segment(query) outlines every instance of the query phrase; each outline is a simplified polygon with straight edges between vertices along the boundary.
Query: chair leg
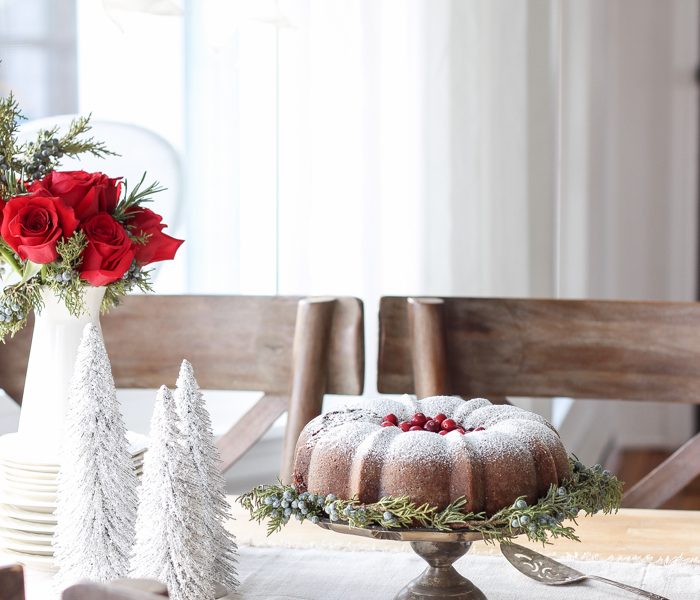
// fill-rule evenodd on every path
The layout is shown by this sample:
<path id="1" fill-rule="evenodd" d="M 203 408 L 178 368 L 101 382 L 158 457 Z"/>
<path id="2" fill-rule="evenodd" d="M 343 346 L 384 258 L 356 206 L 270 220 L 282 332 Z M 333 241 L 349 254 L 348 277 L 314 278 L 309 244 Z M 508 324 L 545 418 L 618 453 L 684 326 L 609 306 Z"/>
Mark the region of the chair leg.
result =
<path id="1" fill-rule="evenodd" d="M 329 339 L 336 300 L 327 298 L 312 298 L 299 301 L 293 346 L 292 382 L 280 477 L 283 483 L 291 483 L 295 448 L 297 440 L 304 426 L 315 417 L 321 414 L 323 397 L 326 389 Z"/>
<path id="2" fill-rule="evenodd" d="M 235 423 L 231 426 L 229 430 L 218 439 L 216 443 L 221 455 L 222 462 L 221 467 L 222 472 L 226 471 L 246 453 L 264 434 L 287 409 L 289 399 L 285 396 L 266 395 L 261 398 Z"/>
<path id="3" fill-rule="evenodd" d="M 625 493 L 622 502 L 622 506 L 628 508 L 657 508 L 681 490 L 697 476 L 700 475 L 700 434 L 697 434 L 682 446 L 674 453 Z"/>
<path id="4" fill-rule="evenodd" d="M 450 394 L 450 388 L 443 318 L 444 300 L 437 298 L 408 298 L 407 302 L 408 320 L 411 333 L 412 361 L 415 393 L 418 398 L 424 398 L 428 396 Z"/>

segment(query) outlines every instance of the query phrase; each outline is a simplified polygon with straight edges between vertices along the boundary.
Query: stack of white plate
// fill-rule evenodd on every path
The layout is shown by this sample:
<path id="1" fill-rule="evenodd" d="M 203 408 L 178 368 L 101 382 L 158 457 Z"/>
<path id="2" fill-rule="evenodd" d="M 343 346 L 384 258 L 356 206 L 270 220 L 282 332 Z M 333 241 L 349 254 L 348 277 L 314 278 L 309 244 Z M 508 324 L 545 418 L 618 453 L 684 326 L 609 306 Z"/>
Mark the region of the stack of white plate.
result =
<path id="1" fill-rule="evenodd" d="M 57 483 L 59 465 L 55 456 L 48 457 L 45 450 L 30 444 L 16 434 L 0 435 L 0 549 L 2 553 L 14 556 L 18 561 L 37 565 L 53 566 L 53 549 L 51 543 L 56 524 L 55 518 Z M 135 471 L 140 477 L 148 441 L 144 436 L 129 431 L 128 435 Z"/>

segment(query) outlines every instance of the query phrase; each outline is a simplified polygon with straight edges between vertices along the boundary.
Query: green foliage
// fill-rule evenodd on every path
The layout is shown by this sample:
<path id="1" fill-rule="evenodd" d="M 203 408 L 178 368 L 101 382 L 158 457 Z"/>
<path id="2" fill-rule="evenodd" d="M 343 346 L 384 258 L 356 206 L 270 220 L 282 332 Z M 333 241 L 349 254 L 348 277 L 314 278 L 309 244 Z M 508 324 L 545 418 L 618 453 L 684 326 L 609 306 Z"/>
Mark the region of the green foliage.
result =
<path id="1" fill-rule="evenodd" d="M 128 231 L 129 227 L 128 222 L 130 217 L 129 213 L 135 208 L 146 202 L 152 202 L 152 196 L 165 190 L 157 180 L 153 182 L 144 188 L 143 185 L 147 174 L 145 171 L 140 180 L 130 192 L 125 182 L 124 188 L 124 196 L 117 206 L 113 216 L 118 221 L 126 225 Z"/>
<path id="2" fill-rule="evenodd" d="M 547 494 L 532 505 L 528 505 L 523 497 L 489 517 L 482 513 L 465 512 L 466 499 L 461 497 L 442 510 L 427 504 L 417 505 L 407 497 L 384 497 L 375 503 L 362 504 L 355 498 L 347 500 L 328 495 L 299 492 L 292 486 L 278 485 L 262 485 L 239 497 L 239 502 L 250 512 L 251 518 L 259 522 L 266 519 L 268 535 L 278 531 L 294 516 L 301 521 L 308 520 L 316 523 L 322 520 L 345 523 L 353 527 L 379 527 L 385 529 L 414 528 L 418 527 L 440 531 L 463 530 L 480 532 L 488 542 L 509 542 L 517 535 L 524 534 L 531 540 L 547 543 L 550 538 L 561 537 L 578 540 L 573 527 L 564 525 L 563 521 L 569 519 L 574 521 L 582 510 L 587 516 L 598 512 L 611 513 L 619 508 L 622 495 L 622 483 L 598 465 L 592 468 L 585 468 L 574 456 L 570 461 L 573 474 L 559 486 L 552 485 Z"/>
<path id="3" fill-rule="evenodd" d="M 67 308 L 70 314 L 77 316 L 82 315 L 86 309 L 84 297 L 84 289 L 87 283 L 81 279 L 78 270 L 82 262 L 82 253 L 88 243 L 85 234 L 81 231 L 77 231 L 70 238 L 59 241 L 56 247 L 59 256 L 57 260 L 42 267 L 41 274 L 41 283 L 51 289 Z"/>
<path id="4" fill-rule="evenodd" d="M 19 122 L 24 118 L 12 93 L 5 98 L 0 98 L 0 197 L 5 201 L 19 189 L 15 172 L 22 169 L 16 155 L 16 138 Z"/>
<path id="5" fill-rule="evenodd" d="M 92 137 L 84 137 L 91 130 L 90 117 L 79 117 L 72 120 L 67 132 L 62 136 L 58 137 L 59 127 L 39 131 L 35 140 L 19 146 L 16 151 L 20 159 L 19 167 L 26 179 L 39 179 L 58 167 L 63 156 L 76 157 L 82 154 L 91 154 L 100 158 L 116 154 L 106 148 L 104 143 L 96 140 Z"/>
<path id="6" fill-rule="evenodd" d="M 34 310 L 41 310 L 43 304 L 40 291 L 42 286 L 37 282 L 32 280 L 23 284 L 16 284 L 6 287 L 0 297 L 0 341 L 4 342 L 7 336 L 13 336 L 26 325 L 29 313 Z"/>
<path id="7" fill-rule="evenodd" d="M 101 306 L 101 312 L 105 313 L 113 307 L 118 305 L 123 297 L 136 288 L 144 293 L 153 291 L 150 281 L 150 276 L 151 270 L 145 270 L 139 267 L 134 264 L 125 277 L 108 285 Z"/>

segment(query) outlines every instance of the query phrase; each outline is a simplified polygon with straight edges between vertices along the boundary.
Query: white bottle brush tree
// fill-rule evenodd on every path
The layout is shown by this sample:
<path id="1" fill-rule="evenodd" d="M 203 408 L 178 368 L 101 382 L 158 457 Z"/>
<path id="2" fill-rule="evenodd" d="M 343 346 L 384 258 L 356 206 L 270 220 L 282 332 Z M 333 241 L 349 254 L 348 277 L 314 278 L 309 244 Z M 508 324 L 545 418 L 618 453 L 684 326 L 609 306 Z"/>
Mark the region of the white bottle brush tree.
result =
<path id="1" fill-rule="evenodd" d="M 208 521 L 207 508 L 203 501 L 199 474 L 191 458 L 189 450 L 183 442 L 179 419 L 171 392 L 164 385 L 159 391 L 151 422 L 150 446 L 145 458 L 136 530 L 137 535 L 131 573 L 133 577 L 156 579 L 167 585 L 172 600 L 213 600 L 214 589 L 211 577 L 213 559 L 211 539 L 204 533 Z"/>
<path id="2" fill-rule="evenodd" d="M 89 323 L 84 330 L 70 387 L 65 439 L 63 445 L 57 492 L 57 524 L 53 542 L 56 562 L 59 567 L 57 582 L 61 588 L 83 579 L 105 582 L 127 576 L 133 543 L 137 501 L 137 482 L 122 415 L 120 411 L 109 361 L 99 328 Z"/>
<path id="3" fill-rule="evenodd" d="M 231 518 L 231 511 L 225 495 L 225 481 L 220 469 L 220 453 L 215 445 L 210 416 L 207 410 L 202 393 L 195 378 L 192 366 L 187 360 L 183 360 L 177 381 L 177 388 L 174 395 L 177 408 L 180 418 L 184 442 L 198 473 L 202 497 L 206 512 L 205 534 L 212 542 L 213 561 L 211 577 L 212 581 L 221 585 L 228 591 L 232 591 L 238 586 L 236 565 L 237 561 L 237 548 L 234 537 L 225 527 L 225 522 Z"/>

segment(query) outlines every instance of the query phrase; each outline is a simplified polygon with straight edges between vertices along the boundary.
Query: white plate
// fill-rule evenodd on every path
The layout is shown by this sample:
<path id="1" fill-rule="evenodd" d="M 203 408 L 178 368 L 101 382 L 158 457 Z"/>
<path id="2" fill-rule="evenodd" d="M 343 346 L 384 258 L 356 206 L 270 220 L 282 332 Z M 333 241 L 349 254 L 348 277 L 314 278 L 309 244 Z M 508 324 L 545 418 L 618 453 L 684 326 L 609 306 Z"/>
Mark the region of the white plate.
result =
<path id="1" fill-rule="evenodd" d="M 21 497 L 29 500 L 45 502 L 56 502 L 56 491 L 48 491 L 50 492 L 43 491 L 39 492 L 9 485 L 7 482 L 0 484 L 0 497 L 6 495 Z"/>
<path id="2" fill-rule="evenodd" d="M 38 512 L 30 510 L 26 510 L 15 506 L 4 504 L 0 504 L 0 517 L 4 516 L 35 523 L 50 524 L 55 526 L 56 522 L 56 516 L 50 513 Z"/>
<path id="3" fill-rule="evenodd" d="M 0 465 L 0 472 L 18 478 L 36 480 L 42 480 L 45 482 L 55 482 L 57 478 L 57 473 L 49 473 L 37 471 L 29 471 L 22 468 L 3 465 Z"/>
<path id="4" fill-rule="evenodd" d="M 53 535 L 56 526 L 55 524 L 39 523 L 22 520 L 0 515 L 0 527 L 18 532 L 32 533 L 48 535 Z"/>
<path id="5" fill-rule="evenodd" d="M 53 534 L 41 534 L 18 531 L 11 529 L 7 529 L 0 527 L 0 538 L 5 538 L 13 540 L 17 542 L 41 546 L 51 546 L 53 537 Z"/>
<path id="6" fill-rule="evenodd" d="M 51 491 L 56 489 L 58 483 L 54 480 L 46 479 L 39 479 L 29 476 L 28 477 L 23 475 L 19 476 L 13 473 L 8 473 L 0 468 L 0 483 L 6 483 L 9 485 L 25 487 L 27 489 L 33 489 L 36 491 Z"/>
<path id="7" fill-rule="evenodd" d="M 43 447 L 38 444 L 38 440 L 34 438 L 30 439 L 21 436 L 17 433 L 11 433 L 0 436 L 0 463 L 21 466 L 27 469 L 33 468 L 42 471 L 49 469 L 58 470 L 57 452 L 55 447 Z M 143 454 L 148 447 L 148 437 L 128 430 L 126 434 L 132 456 Z"/>
<path id="8" fill-rule="evenodd" d="M 34 482 L 38 484 L 51 485 L 56 485 L 58 475 L 58 471 L 41 470 L 32 467 L 28 468 L 21 466 L 14 466 L 7 463 L 3 464 L 0 463 L 0 482 L 5 476 L 11 478 L 19 482 Z M 133 462 L 135 468 L 142 468 L 144 462 L 142 457 L 136 457 Z"/>
<path id="9" fill-rule="evenodd" d="M 30 499 L 19 495 L 12 495 L 0 490 L 0 503 L 33 512 L 50 514 L 54 512 L 56 508 L 56 501 L 49 502 Z"/>
<path id="10" fill-rule="evenodd" d="M 5 458 L 0 458 L 0 464 L 1 468 L 19 470 L 27 472 L 33 472 L 57 474 L 59 469 L 58 465 L 38 465 L 19 461 L 15 461 Z"/>
<path id="11" fill-rule="evenodd" d="M 53 556 L 48 556 L 33 554 L 27 554 L 6 549 L 2 549 L 1 555 L 11 556 L 14 561 L 29 567 L 48 569 L 54 572 L 57 568 Z"/>
<path id="12" fill-rule="evenodd" d="M 10 539 L 0 535 L 0 547 L 16 552 L 27 554 L 47 556 L 52 557 L 54 552 L 53 547 L 33 544 L 29 544 Z"/>

